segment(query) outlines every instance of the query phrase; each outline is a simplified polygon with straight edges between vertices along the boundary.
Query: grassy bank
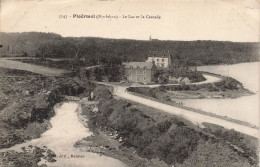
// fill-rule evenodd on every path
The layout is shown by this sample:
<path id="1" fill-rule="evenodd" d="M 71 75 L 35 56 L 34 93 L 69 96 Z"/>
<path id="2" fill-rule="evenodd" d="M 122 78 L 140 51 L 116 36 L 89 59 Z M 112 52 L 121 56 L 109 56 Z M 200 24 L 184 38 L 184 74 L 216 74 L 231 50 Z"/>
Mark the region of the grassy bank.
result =
<path id="1" fill-rule="evenodd" d="M 256 159 L 248 157 L 256 157 L 256 147 L 249 147 L 243 148 L 236 141 L 231 144 L 243 150 L 249 149 L 251 151 L 248 151 L 249 156 L 240 153 L 240 149 L 237 151 L 232 148 L 229 141 L 225 138 L 214 134 L 213 132 L 202 129 L 193 125 L 188 121 L 178 117 L 155 110 L 145 106 L 130 103 L 124 100 L 116 100 L 109 96 L 105 96 L 109 98 L 96 98 L 100 102 L 92 107 L 83 106 L 82 114 L 88 118 L 88 127 L 94 132 L 95 137 L 85 139 L 94 143 L 97 141 L 104 140 L 100 143 L 114 143 L 112 142 L 105 142 L 106 140 L 111 141 L 115 140 L 117 144 L 108 144 L 104 145 L 108 156 L 111 151 L 114 157 L 120 157 L 119 159 L 125 162 L 128 162 L 129 166 L 157 166 L 151 162 L 159 162 L 165 165 L 186 166 L 256 166 L 258 162 Z M 237 136 L 231 136 L 231 138 L 240 137 L 241 142 L 245 143 L 250 139 L 243 137 L 243 134 L 236 132 Z M 257 139 L 251 139 L 256 143 L 257 143 Z M 211 150 L 204 153 L 204 149 Z M 135 161 L 142 164 L 131 163 Z M 94 108 L 98 108 L 98 110 L 93 110 Z M 226 134 L 230 134 L 229 130 Z M 121 151 L 125 154 L 120 154 Z M 140 157 L 144 159 L 137 159 Z"/>
<path id="2" fill-rule="evenodd" d="M 33 64 L 47 67 L 54 68 L 69 70 L 73 69 L 73 67 L 83 67 L 93 65 L 95 64 L 88 63 L 90 64 L 85 63 L 81 61 L 80 61 L 76 64 L 74 59 L 70 60 L 66 60 L 56 61 L 45 59 L 44 60 L 42 59 L 37 58 L 35 59 L 31 58 L 33 59 L 28 58 L 30 59 L 15 59 L 15 61 L 17 61 L 25 63 Z"/>

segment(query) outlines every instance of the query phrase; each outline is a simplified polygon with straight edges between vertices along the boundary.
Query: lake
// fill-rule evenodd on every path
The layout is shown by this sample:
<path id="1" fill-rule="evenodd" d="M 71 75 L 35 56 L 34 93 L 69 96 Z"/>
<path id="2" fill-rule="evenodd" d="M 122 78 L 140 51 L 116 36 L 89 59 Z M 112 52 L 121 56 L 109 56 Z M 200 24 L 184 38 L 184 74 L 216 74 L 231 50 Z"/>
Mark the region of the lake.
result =
<path id="1" fill-rule="evenodd" d="M 218 115 L 225 116 L 243 121 L 259 126 L 259 88 L 260 62 L 254 62 L 252 63 L 245 63 L 230 65 L 221 65 L 203 66 L 199 66 L 198 69 L 200 71 L 205 71 L 231 77 L 241 82 L 245 88 L 250 90 L 257 94 L 241 97 L 233 99 L 189 99 L 179 100 L 186 106 L 217 114 Z"/>

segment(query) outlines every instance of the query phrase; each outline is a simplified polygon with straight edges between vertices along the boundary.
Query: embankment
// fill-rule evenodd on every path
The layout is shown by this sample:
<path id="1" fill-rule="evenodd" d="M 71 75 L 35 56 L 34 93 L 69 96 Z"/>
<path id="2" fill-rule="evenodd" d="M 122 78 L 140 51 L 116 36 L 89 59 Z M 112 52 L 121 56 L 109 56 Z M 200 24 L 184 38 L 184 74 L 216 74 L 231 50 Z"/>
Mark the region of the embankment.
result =
<path id="1" fill-rule="evenodd" d="M 165 166 L 170 165 L 181 166 L 242 166 L 258 166 L 256 145 L 257 139 L 232 130 L 222 130 L 220 136 L 214 131 L 217 129 L 221 130 L 220 126 L 214 130 L 213 126 L 207 126 L 207 129 L 202 129 L 196 126 L 184 119 L 138 104 L 132 104 L 124 100 L 117 100 L 107 96 L 110 98 L 96 99 L 100 102 L 92 107 L 83 107 L 82 114 L 88 118 L 88 125 L 96 136 L 85 140 L 85 142 L 90 141 L 98 144 L 100 140 L 107 144 L 103 146 L 108 150 L 107 152 L 119 157 L 123 160 L 130 162 L 130 166 Z M 108 134 L 106 139 L 102 138 L 103 134 Z M 117 144 L 111 141 L 115 140 Z"/>

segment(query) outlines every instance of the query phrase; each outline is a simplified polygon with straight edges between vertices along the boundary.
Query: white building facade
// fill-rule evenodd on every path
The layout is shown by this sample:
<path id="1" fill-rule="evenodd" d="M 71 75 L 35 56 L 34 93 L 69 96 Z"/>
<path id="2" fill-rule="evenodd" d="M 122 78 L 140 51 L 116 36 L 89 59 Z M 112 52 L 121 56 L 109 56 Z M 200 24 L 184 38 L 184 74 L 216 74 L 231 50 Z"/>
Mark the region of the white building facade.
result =
<path id="1" fill-rule="evenodd" d="M 161 51 L 149 51 L 148 58 L 146 62 L 153 62 L 156 66 L 158 68 L 168 68 L 171 64 L 172 59 L 171 54 L 169 51 L 165 52 Z"/>

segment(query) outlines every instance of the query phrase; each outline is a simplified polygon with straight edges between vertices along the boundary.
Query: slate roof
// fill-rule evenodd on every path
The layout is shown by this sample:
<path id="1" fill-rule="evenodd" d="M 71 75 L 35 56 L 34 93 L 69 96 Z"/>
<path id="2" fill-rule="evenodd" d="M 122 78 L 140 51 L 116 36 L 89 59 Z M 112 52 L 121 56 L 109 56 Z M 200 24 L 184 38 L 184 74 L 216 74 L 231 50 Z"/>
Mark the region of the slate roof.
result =
<path id="1" fill-rule="evenodd" d="M 153 51 L 149 50 L 148 57 L 164 57 L 168 58 L 170 56 L 170 52 L 168 51 Z"/>
<path id="2" fill-rule="evenodd" d="M 129 63 L 124 63 L 124 67 L 126 68 L 130 68 L 132 65 L 133 68 L 137 68 L 138 67 L 142 68 L 146 67 L 148 69 L 152 69 L 153 65 L 153 63 L 151 62 L 127 62 Z"/>

